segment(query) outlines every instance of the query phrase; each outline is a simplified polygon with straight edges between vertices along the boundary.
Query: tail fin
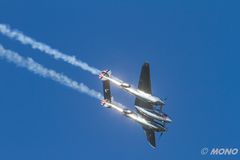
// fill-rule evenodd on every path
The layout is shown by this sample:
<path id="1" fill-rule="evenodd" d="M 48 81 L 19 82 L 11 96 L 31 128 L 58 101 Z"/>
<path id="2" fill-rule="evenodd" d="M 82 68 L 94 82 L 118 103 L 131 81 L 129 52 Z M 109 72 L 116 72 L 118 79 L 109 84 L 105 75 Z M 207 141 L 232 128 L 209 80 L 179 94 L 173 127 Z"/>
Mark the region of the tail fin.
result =
<path id="1" fill-rule="evenodd" d="M 103 80 L 104 81 L 108 79 L 105 77 L 110 77 L 111 75 L 111 70 L 103 70 L 99 75 L 99 79 Z"/>
<path id="2" fill-rule="evenodd" d="M 111 94 L 110 85 L 110 81 L 108 80 L 104 81 L 103 82 L 103 87 L 104 99 L 109 100 L 107 101 L 111 102 Z"/>

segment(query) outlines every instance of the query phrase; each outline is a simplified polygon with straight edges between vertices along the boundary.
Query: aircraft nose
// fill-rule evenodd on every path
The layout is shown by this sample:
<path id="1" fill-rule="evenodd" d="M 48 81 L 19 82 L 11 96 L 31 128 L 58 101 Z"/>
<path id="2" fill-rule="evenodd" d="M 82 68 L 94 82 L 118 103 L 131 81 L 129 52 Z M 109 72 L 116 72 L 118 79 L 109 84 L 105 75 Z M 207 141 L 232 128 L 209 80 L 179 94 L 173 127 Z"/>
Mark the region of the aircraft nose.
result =
<path id="1" fill-rule="evenodd" d="M 162 106 L 166 105 L 165 104 L 165 102 L 161 100 L 160 101 L 159 105 Z"/>
<path id="2" fill-rule="evenodd" d="M 167 122 L 171 123 L 173 121 L 168 117 L 166 118 Z"/>

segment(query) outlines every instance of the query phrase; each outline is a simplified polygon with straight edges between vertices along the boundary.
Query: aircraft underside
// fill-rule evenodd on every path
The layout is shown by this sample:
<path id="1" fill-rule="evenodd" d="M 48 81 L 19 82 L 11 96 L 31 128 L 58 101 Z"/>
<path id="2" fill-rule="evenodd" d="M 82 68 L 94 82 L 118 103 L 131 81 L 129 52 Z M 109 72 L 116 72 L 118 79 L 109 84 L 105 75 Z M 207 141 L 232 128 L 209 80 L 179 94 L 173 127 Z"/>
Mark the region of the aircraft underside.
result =
<path id="1" fill-rule="evenodd" d="M 102 100 L 102 105 L 109 108 L 112 108 L 121 113 L 125 116 L 135 121 L 141 125 L 147 137 L 147 139 L 150 145 L 155 148 L 156 146 L 155 132 L 159 132 L 162 133 L 166 132 L 166 124 L 171 122 L 171 119 L 164 113 L 162 111 L 156 110 L 154 106 L 159 105 L 162 107 L 164 103 L 160 98 L 152 96 L 151 82 L 150 77 L 150 68 L 148 63 L 144 63 L 141 72 L 138 87 L 138 89 L 136 89 L 130 85 L 112 76 L 110 70 L 106 70 L 100 73 L 99 78 L 103 80 L 103 86 L 104 100 Z M 118 103 L 112 102 L 112 99 L 110 87 L 110 82 L 116 85 L 131 94 L 136 96 L 134 105 L 136 109 L 136 112 L 130 110 L 122 107 Z"/>

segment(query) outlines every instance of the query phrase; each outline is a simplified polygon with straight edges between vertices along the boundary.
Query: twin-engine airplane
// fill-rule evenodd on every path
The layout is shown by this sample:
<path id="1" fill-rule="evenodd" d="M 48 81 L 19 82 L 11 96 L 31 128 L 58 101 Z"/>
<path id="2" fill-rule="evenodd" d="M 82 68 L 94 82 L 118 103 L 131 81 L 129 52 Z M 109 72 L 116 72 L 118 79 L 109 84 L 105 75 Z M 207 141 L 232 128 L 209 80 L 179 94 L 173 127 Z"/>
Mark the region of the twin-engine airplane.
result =
<path id="1" fill-rule="evenodd" d="M 99 77 L 103 82 L 103 88 L 104 98 L 101 102 L 102 105 L 108 108 L 112 108 L 121 113 L 125 116 L 141 124 L 145 132 L 147 139 L 151 146 L 155 148 L 156 146 L 155 136 L 155 132 L 163 133 L 167 130 L 164 124 L 172 122 L 171 120 L 166 114 L 162 112 L 162 106 L 160 110 L 156 110 L 153 105 L 158 105 L 163 106 L 164 102 L 160 100 L 160 98 L 152 96 L 151 86 L 150 73 L 150 68 L 148 63 L 144 63 L 142 67 L 138 88 L 138 89 L 133 88 L 128 84 L 121 81 L 114 77 L 112 77 L 109 70 L 106 70 L 100 73 Z M 123 107 L 117 103 L 112 101 L 110 86 L 110 82 L 111 82 L 122 88 L 128 92 L 136 96 L 135 103 L 135 108 L 137 112 L 132 111 Z"/>

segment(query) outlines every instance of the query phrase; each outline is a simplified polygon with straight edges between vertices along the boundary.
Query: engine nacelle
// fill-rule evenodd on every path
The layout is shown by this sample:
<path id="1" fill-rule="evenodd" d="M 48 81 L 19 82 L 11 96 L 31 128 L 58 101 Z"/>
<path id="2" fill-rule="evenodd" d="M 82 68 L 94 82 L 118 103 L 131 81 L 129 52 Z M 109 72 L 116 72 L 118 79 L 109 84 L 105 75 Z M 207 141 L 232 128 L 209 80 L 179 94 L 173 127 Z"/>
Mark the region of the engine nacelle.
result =
<path id="1" fill-rule="evenodd" d="M 131 114 L 133 112 L 131 110 L 125 109 L 123 111 L 124 114 Z"/>
<path id="2" fill-rule="evenodd" d="M 125 88 L 130 88 L 132 86 L 129 84 L 125 83 L 121 83 L 121 86 Z"/>

